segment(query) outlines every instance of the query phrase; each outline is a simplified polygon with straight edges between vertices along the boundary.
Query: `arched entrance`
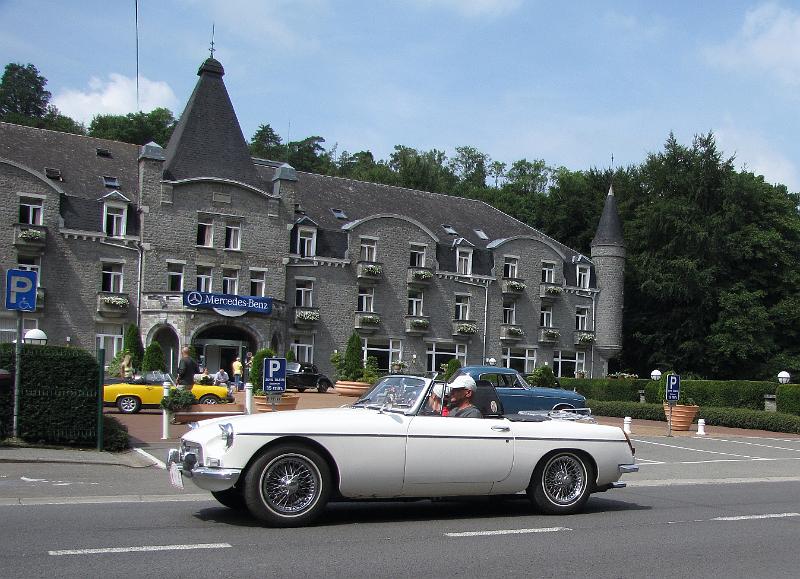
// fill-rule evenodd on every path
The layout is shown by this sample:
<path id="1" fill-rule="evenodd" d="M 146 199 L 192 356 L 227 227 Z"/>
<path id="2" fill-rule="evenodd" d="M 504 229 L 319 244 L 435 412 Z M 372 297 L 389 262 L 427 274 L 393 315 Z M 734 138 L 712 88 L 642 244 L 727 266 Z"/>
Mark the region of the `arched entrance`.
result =
<path id="1" fill-rule="evenodd" d="M 238 355 L 244 362 L 246 353 L 250 351 L 255 352 L 257 344 L 256 338 L 246 329 L 228 324 L 218 324 L 207 327 L 196 334 L 192 340 L 198 355 L 200 364 L 208 368 L 210 373 L 214 373 L 222 367 L 228 374 L 232 374 L 232 363 Z"/>
<path id="2" fill-rule="evenodd" d="M 178 337 L 173 328 L 169 326 L 162 326 L 156 330 L 151 341 L 158 342 L 164 355 L 166 371 L 171 374 L 175 374 L 180 357 L 180 347 Z"/>

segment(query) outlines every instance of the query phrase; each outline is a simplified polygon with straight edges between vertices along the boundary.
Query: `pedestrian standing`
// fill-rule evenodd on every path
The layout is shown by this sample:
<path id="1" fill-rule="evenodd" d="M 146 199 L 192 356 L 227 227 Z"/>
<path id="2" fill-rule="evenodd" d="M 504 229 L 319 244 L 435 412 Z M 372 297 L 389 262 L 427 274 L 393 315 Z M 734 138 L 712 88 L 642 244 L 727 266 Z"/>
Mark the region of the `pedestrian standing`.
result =
<path id="1" fill-rule="evenodd" d="M 239 356 L 238 355 L 232 364 L 232 366 L 234 381 L 238 391 L 242 391 L 243 389 L 242 374 L 243 376 L 243 365 Z"/>
<path id="2" fill-rule="evenodd" d="M 250 375 L 252 369 L 253 357 L 252 352 L 248 351 L 246 354 L 244 365 L 244 378 L 245 382 L 252 382 L 252 379 Z"/>
<path id="3" fill-rule="evenodd" d="M 184 390 L 191 391 L 194 384 L 194 377 L 199 371 L 199 367 L 197 363 L 190 355 L 190 349 L 187 345 L 182 348 L 182 356 L 178 367 L 176 379 L 177 384 L 182 385 Z"/>

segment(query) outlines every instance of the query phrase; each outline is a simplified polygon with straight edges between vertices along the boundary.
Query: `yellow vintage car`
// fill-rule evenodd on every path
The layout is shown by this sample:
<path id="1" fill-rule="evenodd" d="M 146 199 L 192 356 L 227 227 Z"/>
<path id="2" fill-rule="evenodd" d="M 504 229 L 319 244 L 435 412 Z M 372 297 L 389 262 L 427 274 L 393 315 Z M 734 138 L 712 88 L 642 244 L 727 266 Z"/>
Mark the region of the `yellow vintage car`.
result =
<path id="1" fill-rule="evenodd" d="M 128 382 L 105 384 L 103 400 L 106 406 L 117 406 L 120 412 L 127 414 L 137 413 L 143 407 L 158 407 L 163 397 L 163 382 L 170 379 L 162 372 L 149 372 Z M 216 404 L 223 401 L 234 402 L 234 396 L 227 386 L 222 385 L 216 386 L 212 385 L 194 384 L 192 392 L 201 404 Z"/>

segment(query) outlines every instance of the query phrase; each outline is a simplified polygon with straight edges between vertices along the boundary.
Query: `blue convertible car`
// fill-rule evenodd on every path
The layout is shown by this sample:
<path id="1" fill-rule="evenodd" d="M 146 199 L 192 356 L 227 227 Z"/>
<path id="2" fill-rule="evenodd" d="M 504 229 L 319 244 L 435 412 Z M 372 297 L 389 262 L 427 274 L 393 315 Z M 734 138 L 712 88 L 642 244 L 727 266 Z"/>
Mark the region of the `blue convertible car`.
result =
<path id="1" fill-rule="evenodd" d="M 586 401 L 585 397 L 575 392 L 558 388 L 541 387 L 529 385 L 518 371 L 510 368 L 491 366 L 466 366 L 461 368 L 452 376 L 451 380 L 462 374 L 467 374 L 477 381 L 482 380 L 490 382 L 495 388 L 503 405 L 505 414 L 519 413 L 521 411 L 535 411 L 568 410 L 580 408 L 585 408 Z"/>

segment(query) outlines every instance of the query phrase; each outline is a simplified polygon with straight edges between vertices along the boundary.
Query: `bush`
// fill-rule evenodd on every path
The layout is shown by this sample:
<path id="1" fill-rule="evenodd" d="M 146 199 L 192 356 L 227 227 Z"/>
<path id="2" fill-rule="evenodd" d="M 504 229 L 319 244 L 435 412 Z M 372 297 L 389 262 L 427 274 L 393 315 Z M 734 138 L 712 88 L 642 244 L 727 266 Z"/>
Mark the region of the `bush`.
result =
<path id="1" fill-rule="evenodd" d="M 357 333 L 353 332 L 348 340 L 344 356 L 341 363 L 341 367 L 337 368 L 338 372 L 338 379 L 346 381 L 360 381 L 363 374 L 364 367 L 362 361 L 362 344 L 361 339 Z"/>
<path id="2" fill-rule="evenodd" d="M 142 366 L 144 351 L 138 326 L 134 324 L 130 324 L 125 331 L 123 339 L 123 349 L 130 352 L 132 359 L 131 361 L 134 369 L 141 370 Z"/>
<path id="3" fill-rule="evenodd" d="M 447 362 L 445 373 L 444 380 L 449 381 L 450 379 L 457 370 L 461 368 L 461 363 L 457 358 L 453 358 Z"/>
<path id="4" fill-rule="evenodd" d="M 107 415 L 103 415 L 103 450 L 111 452 L 117 452 L 128 449 L 130 447 L 127 427 L 114 417 Z"/>
<path id="5" fill-rule="evenodd" d="M 595 379 L 561 378 L 561 386 L 566 389 L 573 389 L 587 398 L 605 401 L 618 401 L 639 402 L 640 381 L 633 379 Z"/>
<path id="6" fill-rule="evenodd" d="M 286 352 L 285 357 L 287 361 L 287 363 L 292 362 L 296 362 L 296 357 L 294 351 L 290 349 L 290 350 Z"/>
<path id="7" fill-rule="evenodd" d="M 534 386 L 545 387 L 557 387 L 558 382 L 550 366 L 546 365 L 537 368 L 527 377 L 527 381 Z"/>
<path id="8" fill-rule="evenodd" d="M 187 410 L 192 405 L 197 403 L 197 400 L 191 391 L 172 388 L 169 392 L 168 396 L 162 398 L 160 406 L 170 412 L 178 412 Z"/>
<path id="9" fill-rule="evenodd" d="M 113 359 L 109 362 L 105 371 L 107 376 L 120 377 L 121 375 L 121 368 L 120 368 L 122 361 L 126 355 L 129 355 L 129 351 L 122 349 L 115 355 Z"/>
<path id="10" fill-rule="evenodd" d="M 764 394 L 775 394 L 776 384 L 771 382 L 745 381 L 741 380 L 727 381 L 701 380 L 681 380 L 680 404 L 690 399 L 702 407 L 707 406 L 741 408 L 747 408 L 755 410 L 764 410 Z M 650 381 L 645 387 L 646 402 L 658 403 L 664 400 L 666 374 L 658 381 Z"/>
<path id="11" fill-rule="evenodd" d="M 800 415 L 800 384 L 782 384 L 778 386 L 776 393 L 776 404 L 779 412 L 791 414 Z"/>
<path id="12" fill-rule="evenodd" d="M 249 377 L 250 382 L 253 384 L 255 389 L 260 389 L 263 384 L 263 362 L 265 358 L 271 358 L 275 357 L 275 353 L 272 349 L 266 348 L 257 351 L 253 356 L 251 369 Z"/>
<path id="13" fill-rule="evenodd" d="M 166 370 L 165 359 L 160 343 L 154 340 L 145 350 L 142 362 L 141 370 L 144 372 L 153 371 L 157 370 L 162 372 Z"/>

